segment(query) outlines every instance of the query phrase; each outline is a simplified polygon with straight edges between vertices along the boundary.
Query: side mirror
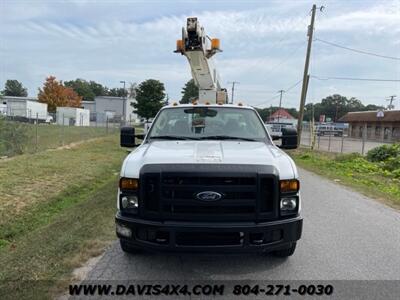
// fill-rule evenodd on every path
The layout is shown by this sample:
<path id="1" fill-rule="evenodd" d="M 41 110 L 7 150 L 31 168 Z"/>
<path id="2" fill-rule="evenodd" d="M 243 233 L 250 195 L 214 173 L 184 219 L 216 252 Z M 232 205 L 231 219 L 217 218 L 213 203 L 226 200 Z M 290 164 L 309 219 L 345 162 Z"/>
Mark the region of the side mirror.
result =
<path id="1" fill-rule="evenodd" d="M 280 147 L 280 148 L 285 149 L 296 149 L 298 146 L 298 139 L 297 130 L 294 128 L 283 128 L 281 129 L 282 135 L 281 137 L 282 141 Z"/>
<path id="2" fill-rule="evenodd" d="M 130 148 L 138 146 L 137 145 L 135 141 L 135 138 L 144 139 L 144 134 L 135 134 L 135 128 L 130 126 L 124 126 L 126 127 L 122 127 L 120 133 L 120 146 L 122 147 L 126 147 Z"/>

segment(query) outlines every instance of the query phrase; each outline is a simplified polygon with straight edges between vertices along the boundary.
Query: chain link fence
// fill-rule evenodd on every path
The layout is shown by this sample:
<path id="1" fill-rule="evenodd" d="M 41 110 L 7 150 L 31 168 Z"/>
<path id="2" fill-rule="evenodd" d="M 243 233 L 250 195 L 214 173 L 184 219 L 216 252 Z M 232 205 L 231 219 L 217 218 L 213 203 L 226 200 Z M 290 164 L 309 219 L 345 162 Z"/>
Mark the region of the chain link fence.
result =
<path id="1" fill-rule="evenodd" d="M 130 120 L 124 121 L 120 115 L 94 114 L 90 114 L 90 120 L 84 121 L 82 116 L 78 116 L 74 118 L 68 117 L 62 114 L 50 113 L 43 114 L 20 110 L 14 110 L 0 114 L 0 158 L 5 158 L 26 153 L 32 153 L 64 146 L 69 144 L 118 133 L 121 127 L 130 123 Z"/>
<path id="2" fill-rule="evenodd" d="M 386 144 L 394 143 L 397 141 L 389 141 L 375 140 L 369 139 L 364 135 L 360 138 L 349 137 L 348 134 L 347 129 L 344 130 L 342 136 L 327 135 L 321 136 L 317 136 L 315 132 L 311 132 L 309 126 L 304 126 L 303 128 L 301 140 L 300 144 L 304 147 L 317 150 L 329 152 L 340 153 L 359 153 L 363 155 L 373 148 Z"/>

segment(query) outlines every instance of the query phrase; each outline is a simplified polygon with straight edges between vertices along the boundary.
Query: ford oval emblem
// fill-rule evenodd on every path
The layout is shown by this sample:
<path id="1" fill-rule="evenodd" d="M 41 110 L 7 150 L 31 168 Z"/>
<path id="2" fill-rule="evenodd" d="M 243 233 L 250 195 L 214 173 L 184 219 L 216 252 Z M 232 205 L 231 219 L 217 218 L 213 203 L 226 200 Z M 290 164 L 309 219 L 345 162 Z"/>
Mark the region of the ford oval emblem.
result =
<path id="1" fill-rule="evenodd" d="M 203 201 L 216 201 L 221 199 L 223 195 L 217 192 L 211 191 L 202 191 L 204 192 L 200 192 L 195 195 L 196 199 Z"/>

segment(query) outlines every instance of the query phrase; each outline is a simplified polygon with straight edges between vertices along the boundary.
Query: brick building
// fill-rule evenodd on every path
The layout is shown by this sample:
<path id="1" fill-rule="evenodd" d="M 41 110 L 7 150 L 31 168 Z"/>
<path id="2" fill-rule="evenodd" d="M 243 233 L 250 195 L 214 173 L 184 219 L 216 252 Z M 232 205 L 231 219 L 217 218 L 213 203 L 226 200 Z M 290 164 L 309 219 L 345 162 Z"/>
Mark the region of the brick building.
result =
<path id="1" fill-rule="evenodd" d="M 349 136 L 356 138 L 362 138 L 365 133 L 365 138 L 369 139 L 387 141 L 400 141 L 400 110 L 387 110 L 385 111 L 376 111 L 354 112 L 349 112 L 338 121 L 342 122 L 349 123 Z"/>

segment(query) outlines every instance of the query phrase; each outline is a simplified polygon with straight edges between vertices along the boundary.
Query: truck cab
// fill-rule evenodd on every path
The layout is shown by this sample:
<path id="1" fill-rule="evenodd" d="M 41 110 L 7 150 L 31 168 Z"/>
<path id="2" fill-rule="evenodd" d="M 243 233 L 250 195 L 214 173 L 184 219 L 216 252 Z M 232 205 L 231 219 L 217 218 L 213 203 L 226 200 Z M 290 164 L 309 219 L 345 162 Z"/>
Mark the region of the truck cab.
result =
<path id="1" fill-rule="evenodd" d="M 283 127 L 280 147 L 274 144 L 256 110 L 249 106 L 218 104 L 195 104 L 166 106 L 159 111 L 146 135 L 136 134 L 133 127 L 121 128 L 121 147 L 135 148 L 125 159 L 121 169 L 117 198 L 116 231 L 123 251 L 133 253 L 143 250 L 197 252 L 271 252 L 277 256 L 286 257 L 293 254 L 302 231 L 300 184 L 295 163 L 281 148 L 292 149 L 297 148 L 297 134 L 295 129 Z M 135 143 L 142 138 L 140 145 Z"/>

